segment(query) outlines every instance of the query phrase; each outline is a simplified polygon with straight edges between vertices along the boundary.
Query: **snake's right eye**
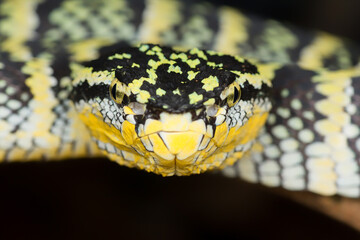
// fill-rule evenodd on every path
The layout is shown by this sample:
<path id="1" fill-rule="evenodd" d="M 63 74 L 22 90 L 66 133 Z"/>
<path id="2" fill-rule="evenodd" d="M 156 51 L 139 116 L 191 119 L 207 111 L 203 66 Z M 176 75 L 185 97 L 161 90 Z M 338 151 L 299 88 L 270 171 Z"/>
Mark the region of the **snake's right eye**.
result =
<path id="1" fill-rule="evenodd" d="M 129 99 L 126 93 L 126 85 L 115 79 L 111 84 L 109 89 L 110 95 L 113 101 L 118 104 L 125 104 L 125 105 L 129 103 Z"/>

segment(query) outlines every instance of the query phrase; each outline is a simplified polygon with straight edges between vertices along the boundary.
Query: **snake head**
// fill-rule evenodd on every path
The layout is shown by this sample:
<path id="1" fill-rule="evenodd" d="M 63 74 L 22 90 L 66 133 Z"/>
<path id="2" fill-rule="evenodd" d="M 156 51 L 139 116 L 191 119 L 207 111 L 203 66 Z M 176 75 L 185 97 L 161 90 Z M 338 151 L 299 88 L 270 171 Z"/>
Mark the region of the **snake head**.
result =
<path id="1" fill-rule="evenodd" d="M 73 100 L 80 117 L 90 131 L 99 148 L 111 159 L 123 165 L 135 167 L 166 176 L 198 173 L 232 164 L 248 150 L 266 119 L 271 106 L 269 98 L 271 83 L 260 75 L 256 66 L 244 59 L 214 52 L 195 49 L 183 51 L 177 49 L 148 44 L 142 44 L 138 46 L 122 48 L 113 53 L 102 56 L 98 59 L 77 67 L 73 80 Z"/>

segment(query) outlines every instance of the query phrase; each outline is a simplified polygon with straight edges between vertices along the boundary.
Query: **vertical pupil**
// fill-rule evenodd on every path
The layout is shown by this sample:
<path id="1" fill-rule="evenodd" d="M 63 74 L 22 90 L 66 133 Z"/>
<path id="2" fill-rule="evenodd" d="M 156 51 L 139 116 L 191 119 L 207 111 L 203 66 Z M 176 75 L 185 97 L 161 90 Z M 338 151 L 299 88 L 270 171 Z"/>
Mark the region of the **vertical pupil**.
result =
<path id="1" fill-rule="evenodd" d="M 116 88 L 117 84 L 115 83 L 112 88 L 111 91 L 111 93 L 114 99 L 116 100 L 116 96 L 117 98 L 116 93 Z"/>
<path id="2" fill-rule="evenodd" d="M 239 96 L 239 92 L 237 88 L 235 86 L 234 89 L 234 97 L 233 102 L 235 103 L 237 100 Z"/>

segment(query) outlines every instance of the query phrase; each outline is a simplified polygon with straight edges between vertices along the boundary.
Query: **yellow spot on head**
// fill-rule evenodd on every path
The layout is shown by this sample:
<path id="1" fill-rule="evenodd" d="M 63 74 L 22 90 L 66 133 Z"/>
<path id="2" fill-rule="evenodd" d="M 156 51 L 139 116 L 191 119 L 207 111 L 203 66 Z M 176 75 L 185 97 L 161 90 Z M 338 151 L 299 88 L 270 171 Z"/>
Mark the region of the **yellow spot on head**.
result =
<path id="1" fill-rule="evenodd" d="M 175 59 L 180 59 L 184 62 L 186 62 L 187 58 L 187 55 L 185 53 L 181 53 L 177 54 L 176 53 L 172 53 L 170 56 L 170 59 L 177 60 Z"/>
<path id="2" fill-rule="evenodd" d="M 173 72 L 177 73 L 182 74 L 182 72 L 180 66 L 178 66 L 170 65 L 167 72 L 169 72 L 167 73 Z"/>
<path id="3" fill-rule="evenodd" d="M 202 80 L 201 82 L 204 84 L 202 88 L 206 90 L 207 91 L 213 91 L 214 89 L 215 88 L 219 86 L 219 81 L 217 77 L 215 76 L 209 76 L 209 77 Z"/>
<path id="4" fill-rule="evenodd" d="M 156 53 L 154 51 L 150 50 L 149 49 L 146 53 L 146 55 L 155 55 Z"/>
<path id="5" fill-rule="evenodd" d="M 162 49 L 158 46 L 154 46 L 152 49 L 153 51 L 158 52 L 162 52 Z"/>
<path id="6" fill-rule="evenodd" d="M 190 94 L 189 93 L 190 104 L 195 104 L 202 100 L 203 99 L 203 95 L 200 94 L 200 95 L 195 92 L 194 92 Z"/>
<path id="7" fill-rule="evenodd" d="M 204 102 L 204 105 L 207 106 L 213 105 L 215 103 L 215 99 L 213 98 L 210 99 Z"/>
<path id="8" fill-rule="evenodd" d="M 176 94 L 181 95 L 179 89 L 178 88 L 172 92 L 174 93 L 172 94 Z"/>
<path id="9" fill-rule="evenodd" d="M 115 55 L 108 57 L 109 60 L 118 59 L 130 59 L 131 57 L 131 55 L 127 53 L 120 54 L 116 53 Z"/>
<path id="10" fill-rule="evenodd" d="M 199 72 L 189 71 L 188 72 L 188 78 L 189 80 L 193 80 L 195 77 Z"/>
<path id="11" fill-rule="evenodd" d="M 214 62 L 207 62 L 207 65 L 212 67 L 217 68 L 215 67 L 222 68 L 223 66 L 223 64 L 221 63 L 217 64 Z"/>
<path id="12" fill-rule="evenodd" d="M 200 58 L 205 59 L 203 60 L 208 60 L 207 56 L 204 54 L 204 51 L 198 49 L 198 48 L 194 48 L 190 50 L 190 54 L 195 54 Z"/>
<path id="13" fill-rule="evenodd" d="M 200 60 L 198 59 L 193 59 L 195 60 L 190 59 L 188 61 L 187 59 L 187 63 L 191 68 L 195 68 L 199 63 L 200 65 Z"/>
<path id="14" fill-rule="evenodd" d="M 141 45 L 139 49 L 140 51 L 144 52 L 148 50 L 149 49 L 149 45 Z"/>
<path id="15" fill-rule="evenodd" d="M 156 91 L 156 95 L 161 96 L 165 95 L 166 93 L 166 91 L 162 90 L 164 89 L 158 88 Z"/>
<path id="16" fill-rule="evenodd" d="M 149 77 L 147 81 L 152 84 L 155 84 L 156 82 L 156 80 L 158 77 L 154 69 L 148 69 L 146 70 L 149 75 Z"/>
<path id="17" fill-rule="evenodd" d="M 143 103 L 147 103 L 149 98 L 150 98 L 150 94 L 149 92 L 144 90 L 140 90 L 139 94 L 137 94 L 137 98 L 136 98 L 138 102 Z"/>

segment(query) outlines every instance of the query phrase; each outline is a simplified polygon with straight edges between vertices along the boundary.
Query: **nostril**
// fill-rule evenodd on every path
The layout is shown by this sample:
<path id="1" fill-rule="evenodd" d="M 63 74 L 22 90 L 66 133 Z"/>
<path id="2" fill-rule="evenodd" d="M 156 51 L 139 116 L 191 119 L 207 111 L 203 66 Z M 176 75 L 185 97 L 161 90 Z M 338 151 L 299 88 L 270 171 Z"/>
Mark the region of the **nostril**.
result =
<path id="1" fill-rule="evenodd" d="M 128 105 L 136 115 L 143 115 L 145 112 L 146 108 L 145 104 L 143 104 L 135 102 L 132 102 Z"/>
<path id="2" fill-rule="evenodd" d="M 207 109 L 207 115 L 211 117 L 217 116 L 215 115 L 217 114 L 219 107 L 216 105 L 211 105 L 213 106 L 209 106 Z"/>

